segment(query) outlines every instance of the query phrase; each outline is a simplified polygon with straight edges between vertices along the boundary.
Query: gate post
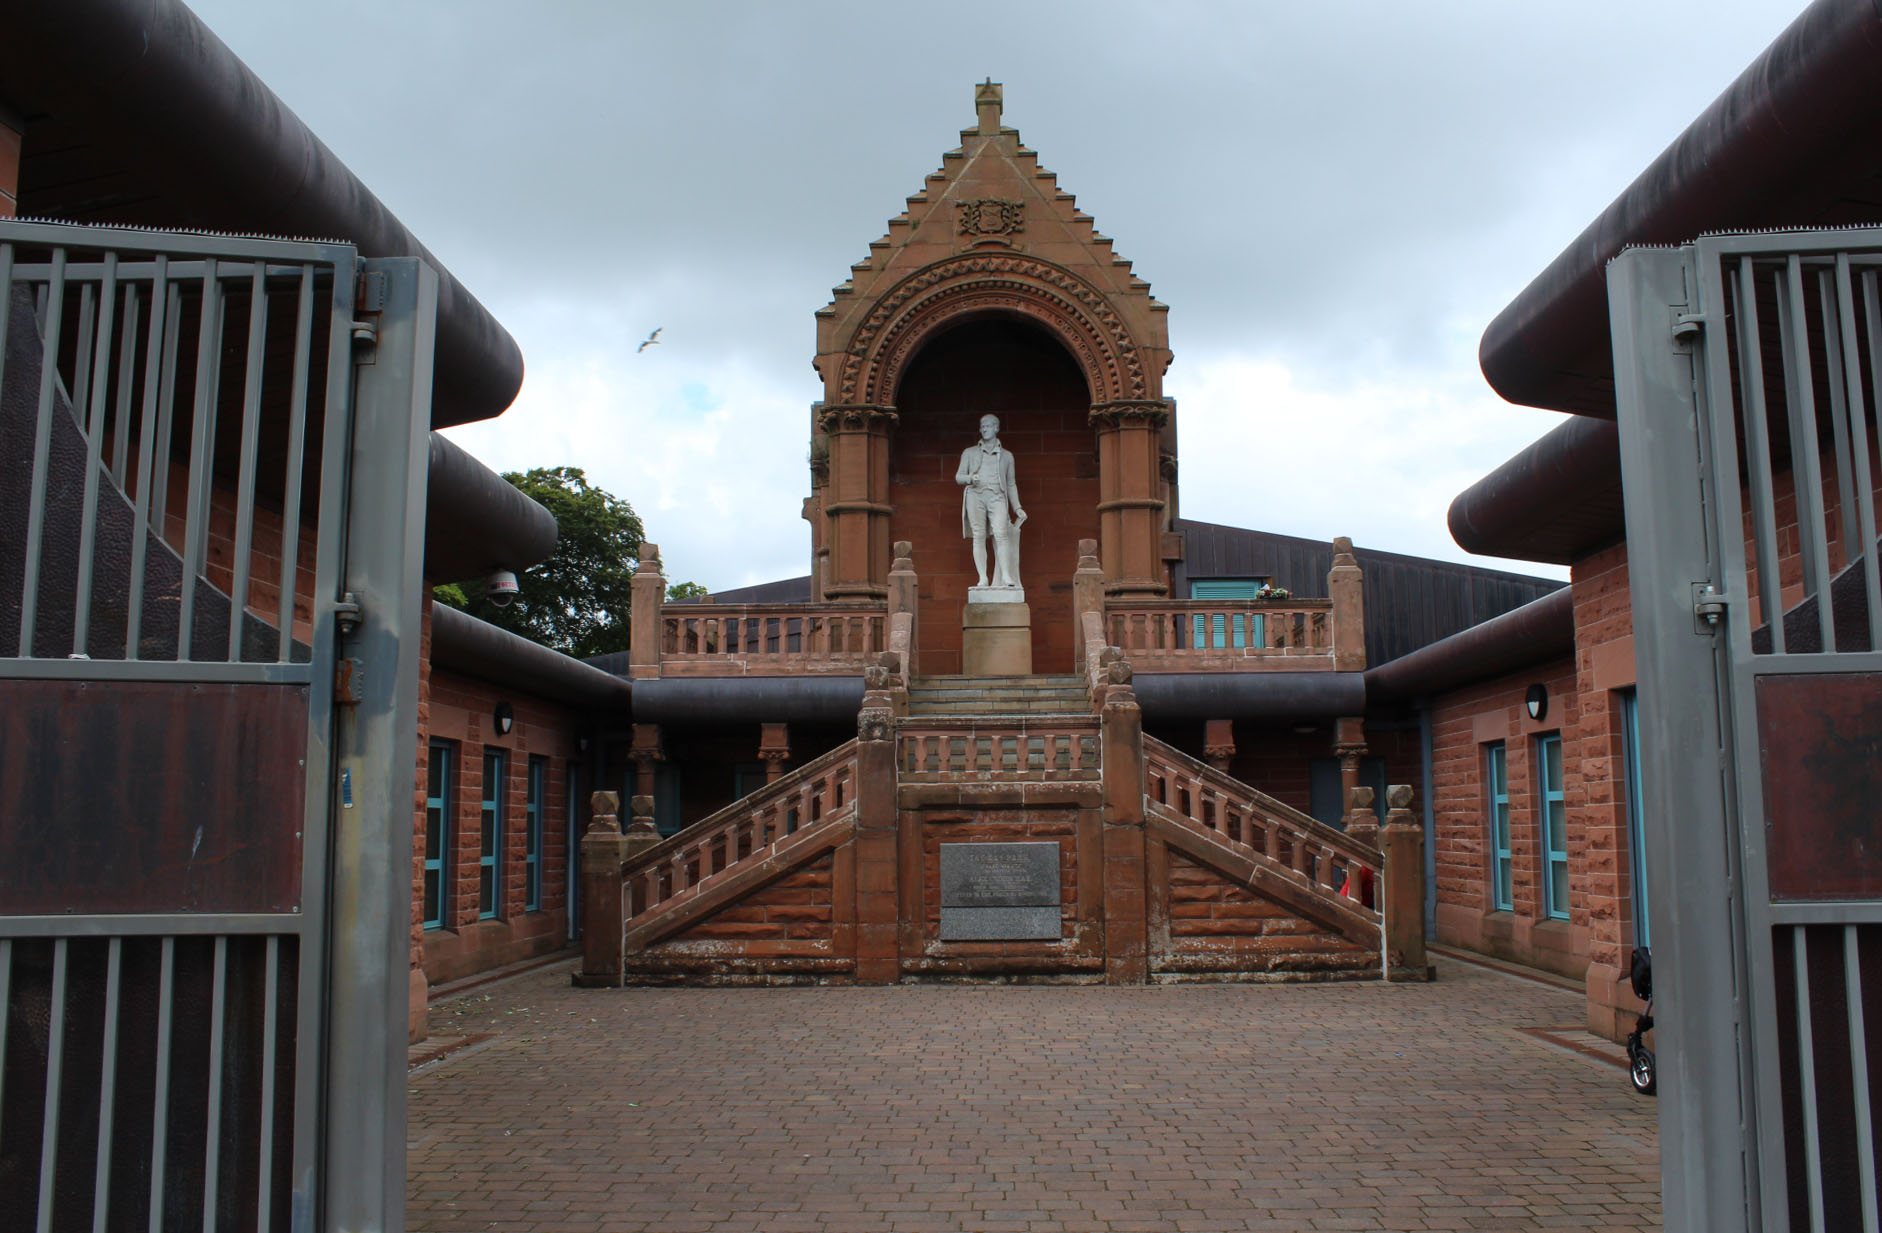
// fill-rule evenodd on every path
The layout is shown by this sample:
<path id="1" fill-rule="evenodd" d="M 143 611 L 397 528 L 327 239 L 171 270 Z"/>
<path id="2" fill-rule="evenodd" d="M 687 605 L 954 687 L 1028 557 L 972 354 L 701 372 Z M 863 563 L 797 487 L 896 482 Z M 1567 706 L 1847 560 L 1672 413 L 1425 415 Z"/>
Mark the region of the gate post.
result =
<path id="1" fill-rule="evenodd" d="M 1103 802 L 1102 890 L 1105 938 L 1105 983 L 1109 985 L 1144 984 L 1148 978 L 1148 953 L 1144 763 L 1142 713 L 1131 686 L 1131 667 L 1121 658 L 1108 664 L 1105 696 L 1100 711 Z"/>
<path id="2" fill-rule="evenodd" d="M 1752 1028 L 1742 991 L 1748 987 L 1732 807 L 1725 788 L 1730 772 L 1729 732 L 1720 728 L 1725 620 L 1707 630 L 1694 616 L 1694 587 L 1713 582 L 1702 458 L 1709 448 L 1694 345 L 1674 338 L 1675 316 L 1680 309 L 1713 313 L 1698 336 L 1704 346 L 1726 346 L 1723 306 L 1700 306 L 1691 249 L 1623 251 L 1608 267 L 1608 289 L 1638 681 L 1643 786 L 1656 988 L 1662 1003 L 1657 1019 L 1664 1216 L 1668 1233 L 1744 1233 L 1761 1201 L 1755 1128 L 1759 1119 L 1748 1049 Z M 1720 533 L 1743 534 L 1735 522 Z"/>
<path id="3" fill-rule="evenodd" d="M 321 1228 L 369 1233 L 400 1233 L 404 1226 L 406 1142 L 406 1052 L 413 826 L 412 790 L 416 748 L 423 542 L 438 275 L 415 257 L 363 261 L 361 269 L 385 276 L 383 308 L 375 317 L 376 333 L 345 371 L 330 371 L 327 380 L 352 382 L 355 390 L 349 475 L 322 475 L 322 484 L 347 484 L 344 566 L 331 572 L 357 607 L 338 652 L 361 666 L 352 676 L 357 702 L 335 706 L 335 761 L 339 785 L 333 825 L 324 1145 L 325 1201 Z M 342 544 L 321 542 L 320 553 L 342 553 Z"/>

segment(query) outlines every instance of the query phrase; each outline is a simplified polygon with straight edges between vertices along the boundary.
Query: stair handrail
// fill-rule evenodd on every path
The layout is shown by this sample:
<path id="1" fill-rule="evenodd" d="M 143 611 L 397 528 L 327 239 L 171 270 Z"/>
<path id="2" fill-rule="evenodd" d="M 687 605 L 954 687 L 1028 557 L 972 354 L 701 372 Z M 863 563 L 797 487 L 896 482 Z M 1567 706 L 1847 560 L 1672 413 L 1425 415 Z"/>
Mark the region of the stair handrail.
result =
<path id="1" fill-rule="evenodd" d="M 1158 761 L 1194 780 L 1206 784 L 1232 804 L 1240 805 L 1264 825 L 1273 847 L 1275 837 L 1288 841 L 1297 853 L 1304 847 L 1332 853 L 1348 863 L 1367 869 L 1377 878 L 1383 874 L 1384 851 L 1315 818 L 1148 734 L 1143 737 L 1146 767 L 1146 797 L 1151 797 L 1151 781 Z M 1202 826 L 1202 820 L 1181 810 L 1173 801 L 1154 801 Z M 1224 837 L 1243 842 L 1223 831 Z M 1311 878 L 1311 871 L 1296 869 Z M 1318 885 L 1329 885 L 1323 880 L 1316 878 Z"/>
<path id="2" fill-rule="evenodd" d="M 717 839 L 721 833 L 770 807 L 783 802 L 846 763 L 855 765 L 857 741 L 853 738 L 843 744 L 638 853 L 621 863 L 621 878 L 627 884 L 705 841 Z M 797 834 L 845 814 L 854 804 L 854 777 L 852 772 L 848 797 L 834 808 L 828 808 L 817 820 L 803 819 L 788 833 Z M 776 839 L 753 843 L 751 853 L 728 860 L 716 873 L 751 859 L 774 843 Z M 644 905 L 648 908 L 670 896 L 665 896 Z"/>

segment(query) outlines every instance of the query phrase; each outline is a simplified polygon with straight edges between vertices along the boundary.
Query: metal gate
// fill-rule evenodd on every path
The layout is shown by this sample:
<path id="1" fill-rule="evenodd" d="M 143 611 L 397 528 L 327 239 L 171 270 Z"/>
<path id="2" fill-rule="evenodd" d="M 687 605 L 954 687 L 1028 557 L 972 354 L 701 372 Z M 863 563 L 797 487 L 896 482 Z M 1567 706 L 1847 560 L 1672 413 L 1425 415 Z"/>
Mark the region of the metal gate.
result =
<path id="1" fill-rule="evenodd" d="M 405 1020 L 417 674 L 418 595 L 436 277 L 414 260 L 361 261 L 349 245 L 0 222 L 0 1006 L 0 1203 L 9 1227 L 49 1230 L 396 1229 L 402 1226 Z"/>
<path id="2" fill-rule="evenodd" d="M 1668 1230 L 1878 1230 L 1876 1130 L 1882 1075 L 1882 652 L 1882 582 L 1876 567 L 1882 435 L 1882 229 L 1710 237 L 1678 249 L 1628 251 L 1610 267 L 1609 288 L 1635 623 L 1659 1042 L 1663 1170 Z"/>

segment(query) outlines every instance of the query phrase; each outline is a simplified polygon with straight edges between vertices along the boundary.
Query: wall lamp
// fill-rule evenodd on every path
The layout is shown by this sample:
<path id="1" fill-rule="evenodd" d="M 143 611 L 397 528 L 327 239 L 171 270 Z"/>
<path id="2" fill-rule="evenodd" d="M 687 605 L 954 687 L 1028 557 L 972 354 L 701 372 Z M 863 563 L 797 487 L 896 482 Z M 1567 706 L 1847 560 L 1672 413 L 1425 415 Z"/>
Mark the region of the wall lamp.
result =
<path id="1" fill-rule="evenodd" d="M 1545 685 L 1539 682 L 1529 686 L 1525 695 L 1525 705 L 1531 721 L 1540 721 L 1546 716 L 1548 709 L 1548 692 Z"/>
<path id="2" fill-rule="evenodd" d="M 514 722 L 514 716 L 513 707 L 508 700 L 498 702 L 494 714 L 494 726 L 498 735 L 507 735 L 511 732 Z"/>

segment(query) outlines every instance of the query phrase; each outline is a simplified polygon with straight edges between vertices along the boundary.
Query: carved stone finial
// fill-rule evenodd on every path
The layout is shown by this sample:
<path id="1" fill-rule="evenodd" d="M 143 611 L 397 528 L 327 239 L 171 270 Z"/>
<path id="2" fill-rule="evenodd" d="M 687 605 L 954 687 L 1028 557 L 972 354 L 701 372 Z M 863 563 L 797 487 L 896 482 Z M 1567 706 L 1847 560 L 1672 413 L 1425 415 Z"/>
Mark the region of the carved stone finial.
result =
<path id="1" fill-rule="evenodd" d="M 896 541 L 893 545 L 893 557 L 891 565 L 891 572 L 909 572 L 913 570 L 912 555 L 912 541 Z"/>
<path id="2" fill-rule="evenodd" d="M 1000 130 L 1003 110 L 1003 83 L 993 83 L 989 77 L 975 88 L 975 103 L 977 119 L 977 130 L 980 135 L 997 135 Z"/>
<path id="3" fill-rule="evenodd" d="M 1335 538 L 1332 542 L 1335 556 L 1333 563 L 1335 567 L 1356 567 L 1357 563 L 1350 537 L 1341 536 Z"/>
<path id="4" fill-rule="evenodd" d="M 585 833 L 620 833 L 620 828 L 618 818 L 619 794 L 612 791 L 597 791 L 592 793 L 590 801 L 591 817 Z"/>
<path id="5" fill-rule="evenodd" d="M 865 690 L 871 692 L 886 690 L 889 685 L 889 669 L 879 664 L 866 666 L 863 673 Z"/>
<path id="6" fill-rule="evenodd" d="M 643 542 L 640 548 L 636 573 L 660 574 L 661 570 L 661 562 L 659 550 L 657 544 Z"/>
<path id="7" fill-rule="evenodd" d="M 858 740 L 862 742 L 877 742 L 890 740 L 893 732 L 893 712 L 886 708 L 866 707 L 859 711 L 858 728 Z"/>
<path id="8" fill-rule="evenodd" d="M 655 809 L 654 797 L 647 795 L 635 795 L 630 798 L 629 807 L 631 818 L 627 833 L 638 838 L 649 836 L 657 836 L 657 826 L 654 819 Z"/>
<path id="9" fill-rule="evenodd" d="M 1112 685 L 1130 685 L 1133 674 L 1132 667 L 1128 660 L 1121 657 L 1121 652 L 1119 657 L 1113 659 L 1108 663 L 1104 665 L 1107 682 Z"/>
<path id="10" fill-rule="evenodd" d="M 1370 810 L 1373 805 L 1375 794 L 1372 788 L 1364 786 L 1359 786 L 1351 789 L 1350 798 L 1351 809 L 1355 812 L 1362 810 Z"/>
<path id="11" fill-rule="evenodd" d="M 1386 796 L 1388 808 L 1392 810 L 1409 810 L 1413 797 L 1413 788 L 1407 784 L 1388 785 Z"/>

